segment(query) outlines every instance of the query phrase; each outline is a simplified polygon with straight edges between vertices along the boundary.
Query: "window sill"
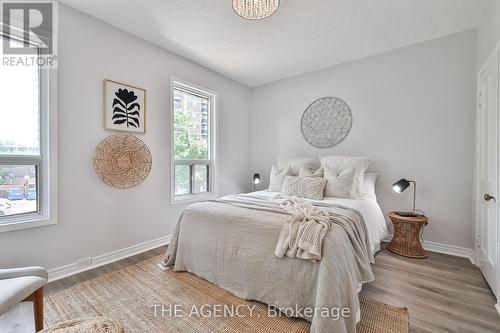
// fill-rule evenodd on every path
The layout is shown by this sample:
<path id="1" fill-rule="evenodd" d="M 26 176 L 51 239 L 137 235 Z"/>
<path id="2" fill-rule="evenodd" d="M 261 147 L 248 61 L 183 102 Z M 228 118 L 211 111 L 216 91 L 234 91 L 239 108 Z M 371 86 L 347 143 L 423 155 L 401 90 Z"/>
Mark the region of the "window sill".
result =
<path id="1" fill-rule="evenodd" d="M 48 217 L 37 214 L 32 214 L 32 215 L 20 217 L 6 218 L 4 221 L 0 220 L 0 233 L 2 233 L 20 230 L 45 226 L 57 224 L 57 221 Z"/>
<path id="2" fill-rule="evenodd" d="M 196 202 L 199 202 L 214 199 L 218 197 L 216 193 L 204 193 L 206 194 L 189 195 L 185 195 L 174 197 L 176 196 L 172 196 L 171 204 L 174 205 L 178 205 Z"/>

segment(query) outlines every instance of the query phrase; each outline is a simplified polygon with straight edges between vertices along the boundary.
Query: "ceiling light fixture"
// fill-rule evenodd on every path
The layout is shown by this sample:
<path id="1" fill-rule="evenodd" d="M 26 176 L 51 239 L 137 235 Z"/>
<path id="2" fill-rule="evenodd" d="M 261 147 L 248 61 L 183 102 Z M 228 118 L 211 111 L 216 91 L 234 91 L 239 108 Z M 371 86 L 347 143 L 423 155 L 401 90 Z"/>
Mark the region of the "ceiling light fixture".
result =
<path id="1" fill-rule="evenodd" d="M 236 14 L 245 19 L 254 20 L 258 20 L 266 18 L 271 16 L 278 10 L 280 1 L 278 0 L 233 0 L 233 8 Z"/>

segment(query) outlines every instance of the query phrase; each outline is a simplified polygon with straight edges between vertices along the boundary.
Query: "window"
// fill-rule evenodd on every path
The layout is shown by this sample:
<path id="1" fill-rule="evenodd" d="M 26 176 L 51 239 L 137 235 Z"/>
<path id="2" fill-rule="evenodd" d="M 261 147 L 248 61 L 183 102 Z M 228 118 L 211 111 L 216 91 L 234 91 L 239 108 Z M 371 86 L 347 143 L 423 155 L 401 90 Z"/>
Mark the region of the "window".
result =
<path id="1" fill-rule="evenodd" d="M 41 68 L 35 65 L 27 66 L 22 65 L 14 66 L 0 65 L 0 90 L 2 94 L 0 101 L 0 232 L 53 223 L 49 218 L 49 202 L 53 201 L 49 195 L 49 176 L 48 145 L 55 138 L 49 139 L 48 132 L 49 75 L 49 70 Z M 11 44 L 22 43 L 22 41 L 0 35 L 0 44 L 4 39 L 9 38 Z M 25 222 L 33 222 L 30 226 L 26 224 L 21 226 Z"/>
<path id="2" fill-rule="evenodd" d="M 214 176 L 215 178 L 215 143 L 214 122 L 215 116 L 216 94 L 177 80 L 172 81 L 172 105 L 173 109 L 172 116 L 172 182 L 173 186 L 172 193 L 173 202 L 199 199 L 208 197 L 216 194 Z"/>

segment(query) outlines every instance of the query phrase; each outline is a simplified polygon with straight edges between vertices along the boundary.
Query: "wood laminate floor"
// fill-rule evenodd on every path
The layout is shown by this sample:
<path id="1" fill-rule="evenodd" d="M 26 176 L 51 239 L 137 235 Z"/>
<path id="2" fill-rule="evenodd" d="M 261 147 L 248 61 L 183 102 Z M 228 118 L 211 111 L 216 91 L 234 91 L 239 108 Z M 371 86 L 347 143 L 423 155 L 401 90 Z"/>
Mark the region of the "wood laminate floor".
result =
<path id="1" fill-rule="evenodd" d="M 404 258 L 393 254 L 384 249 L 376 255 L 376 262 L 374 266 L 376 281 L 364 285 L 362 293 L 374 299 L 393 305 L 408 308 L 410 315 L 410 332 L 436 333 L 441 332 L 472 332 L 477 333 L 500 332 L 500 317 L 494 307 L 495 299 L 479 270 L 466 259 L 431 252 L 427 259 L 420 260 Z M 163 253 L 163 247 L 57 281 L 50 283 L 46 288 L 46 293 L 56 293 L 73 285 L 111 271 L 116 270 Z M 23 303 L 0 318 L 0 333 L 23 333 L 34 332 L 31 307 L 29 303 Z"/>

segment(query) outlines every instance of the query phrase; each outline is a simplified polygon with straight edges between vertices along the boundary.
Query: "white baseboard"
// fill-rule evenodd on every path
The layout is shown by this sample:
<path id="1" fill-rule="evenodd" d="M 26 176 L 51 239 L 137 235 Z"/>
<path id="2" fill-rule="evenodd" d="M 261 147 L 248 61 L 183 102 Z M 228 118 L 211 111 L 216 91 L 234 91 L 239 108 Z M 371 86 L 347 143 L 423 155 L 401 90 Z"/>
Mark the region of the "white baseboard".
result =
<path id="1" fill-rule="evenodd" d="M 48 270 L 48 281 L 51 282 L 57 280 L 82 272 L 101 266 L 147 251 L 151 250 L 155 248 L 169 244 L 172 235 L 168 235 L 163 237 L 138 244 L 91 258 L 93 263 L 80 268 L 76 262 L 63 266 Z"/>
<path id="2" fill-rule="evenodd" d="M 455 246 L 453 245 L 434 242 L 424 240 L 422 244 L 423 248 L 428 251 L 440 253 L 454 256 L 467 258 L 475 266 L 475 257 L 474 252 L 472 249 Z M 391 235 L 387 237 L 382 241 L 388 242 L 392 239 L 393 235 Z"/>
<path id="3" fill-rule="evenodd" d="M 469 248 L 465 248 L 452 245 L 433 242 L 424 240 L 422 245 L 424 249 L 428 251 L 446 254 L 461 257 L 467 258 L 475 266 L 475 259 L 474 251 Z"/>

